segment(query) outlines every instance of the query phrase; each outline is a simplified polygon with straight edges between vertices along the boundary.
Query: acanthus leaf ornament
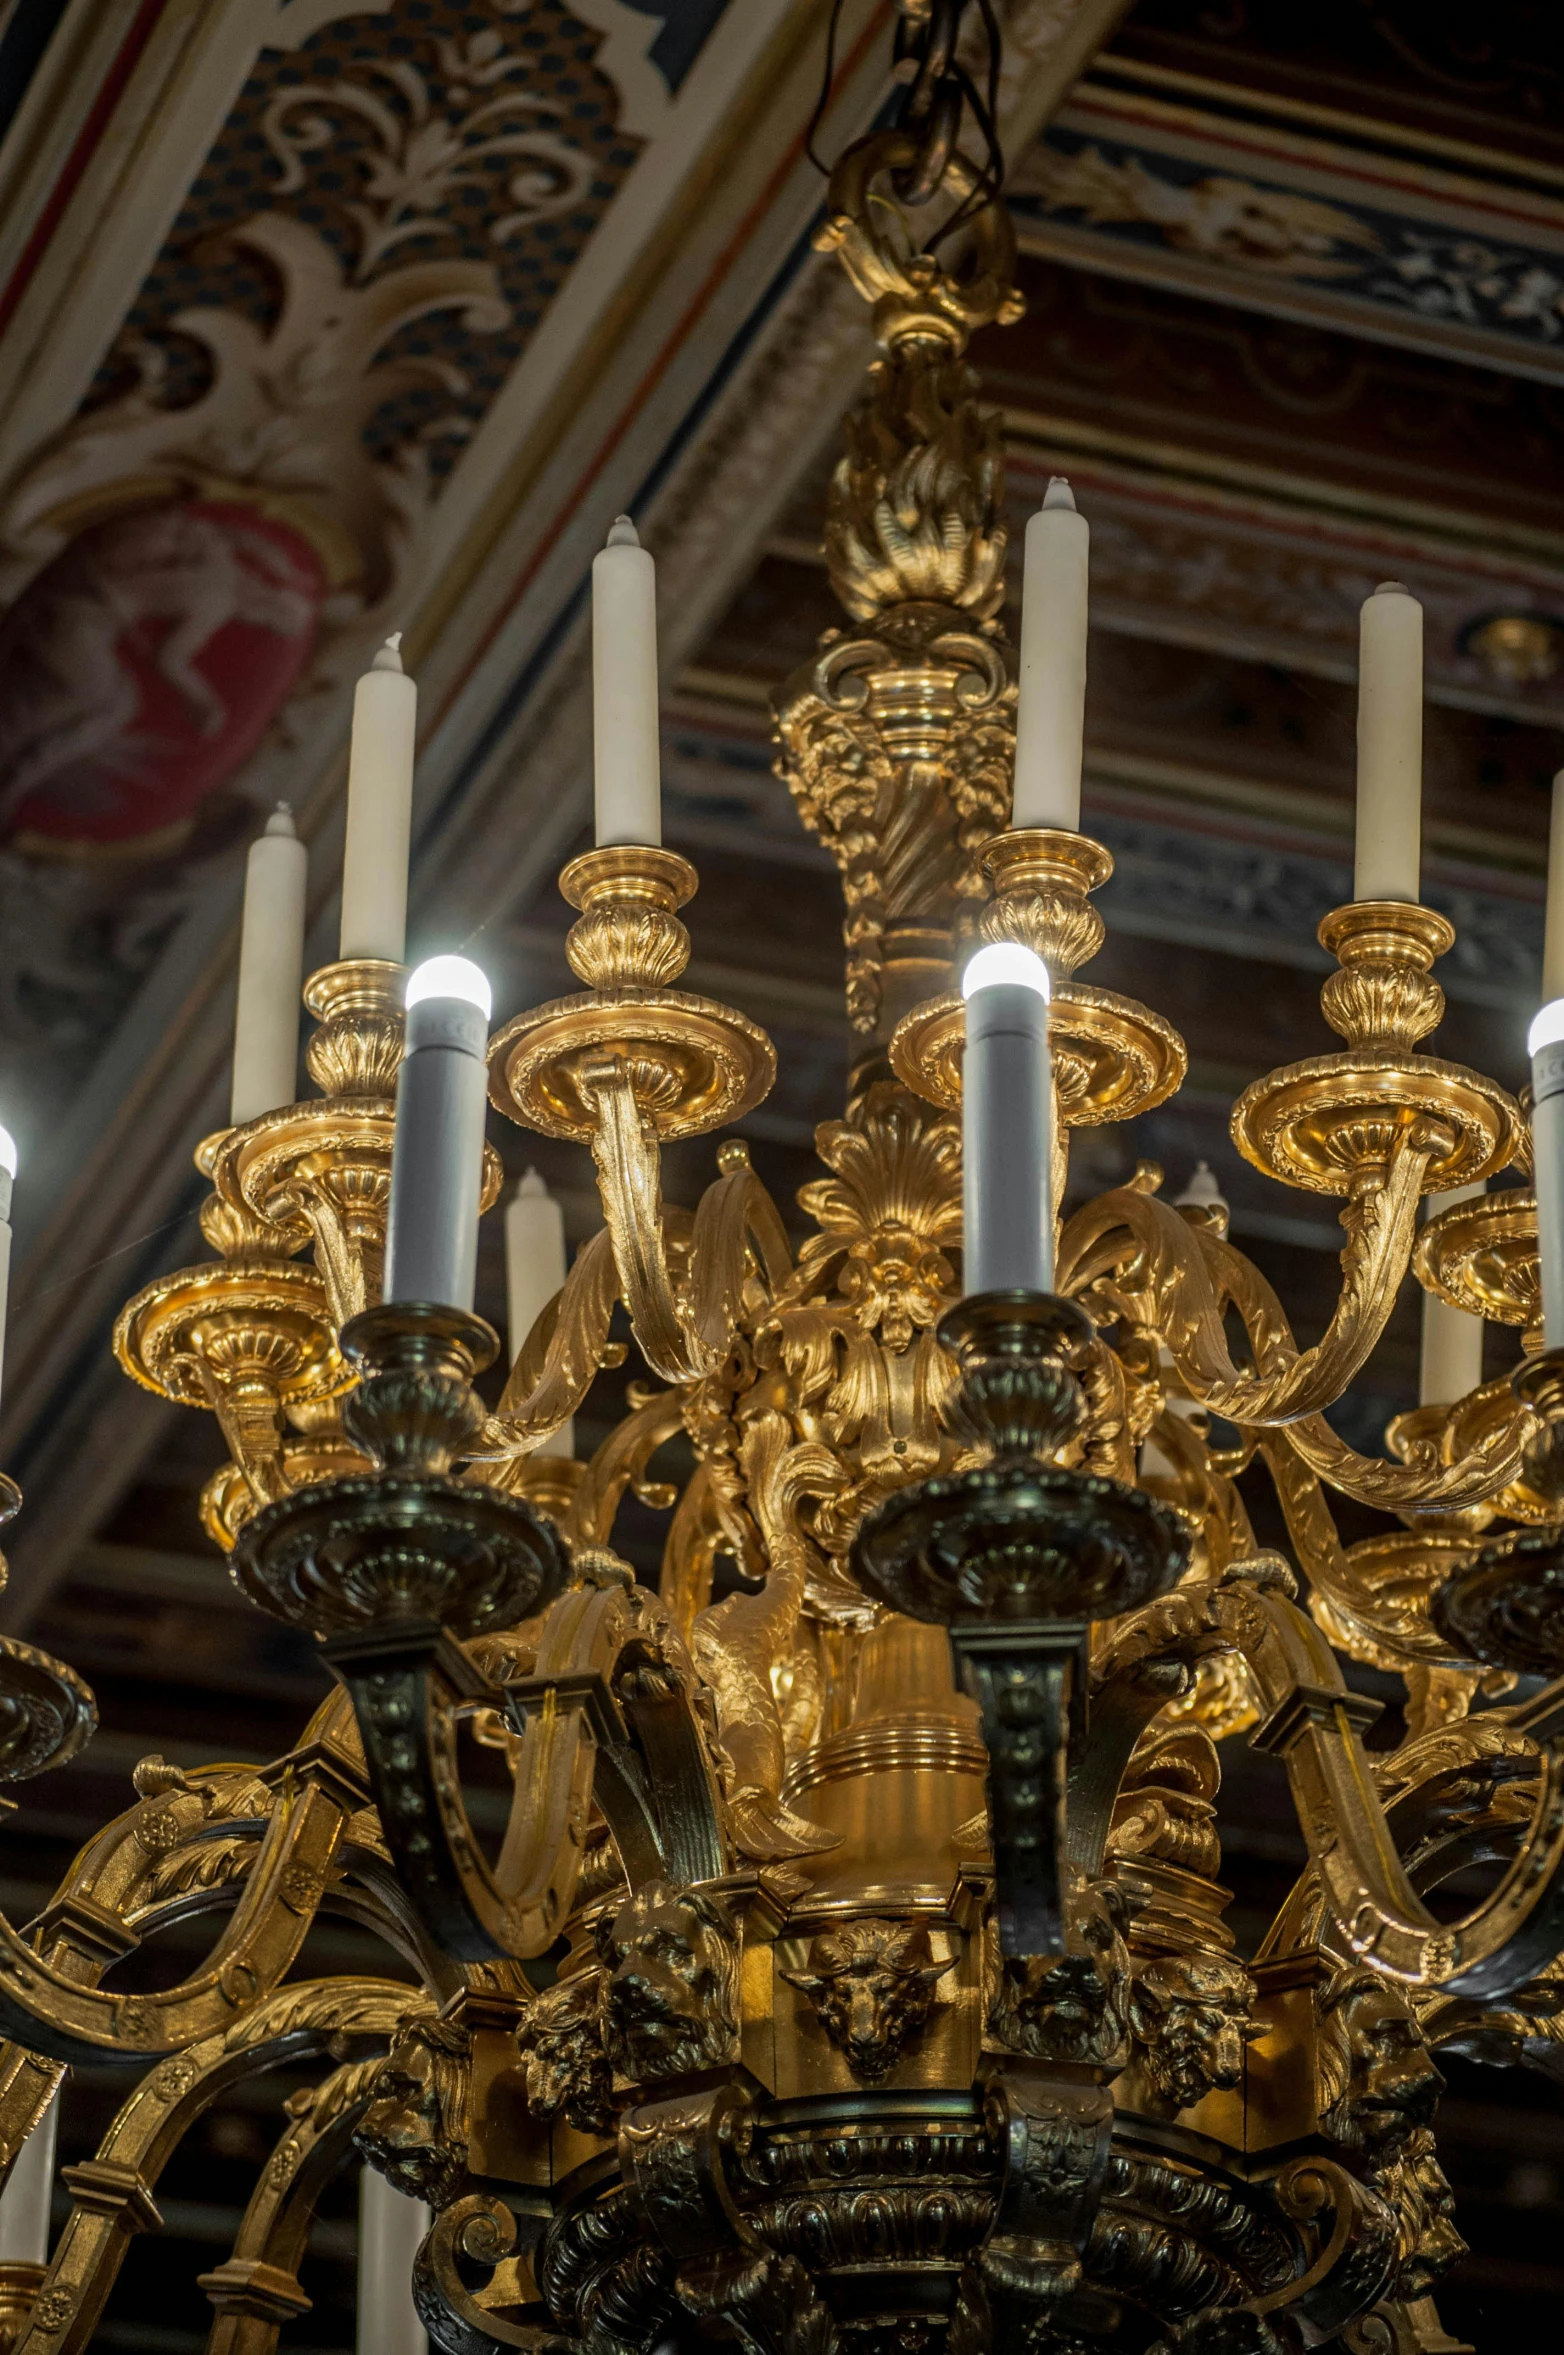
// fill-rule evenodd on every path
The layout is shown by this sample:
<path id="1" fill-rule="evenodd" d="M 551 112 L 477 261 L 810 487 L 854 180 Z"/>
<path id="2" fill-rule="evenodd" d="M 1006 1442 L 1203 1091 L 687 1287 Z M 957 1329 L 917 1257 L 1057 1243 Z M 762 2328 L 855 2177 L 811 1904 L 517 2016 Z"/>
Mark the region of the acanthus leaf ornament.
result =
<path id="1" fill-rule="evenodd" d="M 295 2099 L 229 2262 L 205 2278 L 218 2312 L 272 2327 L 298 2311 L 304 2201 L 350 2145 L 440 2212 L 414 2268 L 418 2311 L 457 2355 L 646 2349 L 696 2329 L 768 2355 L 978 2355 L 992 2344 L 1076 2346 L 1110 2313 L 1137 2347 L 1254 2355 L 1439 2345 L 1428 2298 L 1460 2246 L 1434 2144 L 1435 2046 L 1556 2059 L 1564 1911 L 1564 1691 L 1512 1697 L 1504 1665 L 1555 1668 L 1564 1385 L 1555 1356 L 1393 1425 L 1385 1459 L 1357 1454 L 1325 1419 L 1374 1350 L 1410 1264 L 1442 1296 L 1531 1328 L 1539 1289 L 1529 1198 L 1499 1193 L 1415 1227 L 1424 1194 L 1526 1154 L 1520 1109 L 1500 1087 L 1428 1052 L 1449 926 L 1415 903 L 1358 902 L 1327 919 L 1324 1013 L 1345 1044 L 1256 1081 L 1234 1114 L 1240 1149 L 1282 1182 L 1342 1198 L 1341 1296 L 1308 1348 L 1212 1203 L 1170 1203 L 1151 1164 L 1062 1223 L 1055 1291 L 961 1295 L 961 1014 L 947 987 L 958 934 L 1028 946 L 1050 967 L 1060 1186 L 1067 1132 L 1165 1102 L 1185 1075 L 1183 1042 L 1157 1013 L 1075 977 L 1103 942 L 1108 854 L 1082 834 L 1009 825 L 1015 666 L 997 619 L 1004 554 L 998 443 L 963 357 L 971 331 L 1014 315 L 1009 222 L 953 131 L 959 8 L 902 0 L 921 112 L 853 149 L 834 179 L 826 237 L 872 302 L 884 353 L 833 489 L 828 548 L 849 618 L 780 698 L 780 752 L 797 804 L 843 868 L 855 1067 L 794 1232 L 731 1135 L 692 1214 L 664 1198 L 663 1145 L 710 1137 L 763 1100 L 776 1057 L 744 1013 L 684 988 L 694 867 L 662 846 L 607 844 L 565 867 L 575 993 L 513 1017 L 490 1042 L 490 1098 L 501 1115 L 590 1151 L 606 1219 L 484 1400 L 473 1387 L 495 1337 L 472 1315 L 378 1298 L 401 1025 L 398 969 L 354 959 L 311 980 L 313 1097 L 210 1142 L 212 1262 L 145 1288 L 118 1342 L 135 1377 L 218 1413 L 234 1457 L 205 1500 L 252 1598 L 319 1636 L 341 1686 L 296 1749 L 267 1770 L 138 1768 L 136 1805 L 84 1852 L 31 1938 L 0 1922 L 0 2144 L 15 2155 L 64 2062 L 116 2061 L 141 2079 L 95 2162 L 72 2173 L 73 2217 L 33 2311 L 40 2340 L 85 2346 L 129 2230 L 149 2227 L 163 2148 L 230 2079 L 294 2055 L 335 2064 Z M 445 61 L 465 130 L 407 78 L 292 91 L 271 130 L 295 163 L 350 115 L 374 146 L 344 313 L 407 278 L 441 177 L 550 152 L 505 49 L 461 33 Z M 1284 1764 L 1307 1863 L 1252 1964 L 1236 1959 L 1222 1885 L 1217 1739 L 1241 1729 Z M 415 1962 L 419 1986 L 284 1984 L 312 1920 L 339 1909 Z M 117 1960 L 199 1907 L 228 1917 L 205 1964 L 160 1993 L 100 1985 Z M 650 1376 L 589 1464 L 538 1455 L 625 1350 L 619 1312 Z M 1406 1677 L 1414 1731 L 1380 1752 L 1332 1647 Z M 614 1547 L 626 1495 L 669 1516 L 659 1592 Z M 1308 1588 L 1250 1525 L 1248 1476 L 1271 1478 Z M 966 223 L 948 266 L 911 207 L 926 179 Z M 462 1756 L 471 1735 L 500 1786 L 504 1829 L 488 1841 Z M 1342 1544 L 1332 1491 L 1395 1514 L 1400 1526 Z M 1476 1902 L 1432 1894 L 1478 1853 L 1498 1867 Z"/>

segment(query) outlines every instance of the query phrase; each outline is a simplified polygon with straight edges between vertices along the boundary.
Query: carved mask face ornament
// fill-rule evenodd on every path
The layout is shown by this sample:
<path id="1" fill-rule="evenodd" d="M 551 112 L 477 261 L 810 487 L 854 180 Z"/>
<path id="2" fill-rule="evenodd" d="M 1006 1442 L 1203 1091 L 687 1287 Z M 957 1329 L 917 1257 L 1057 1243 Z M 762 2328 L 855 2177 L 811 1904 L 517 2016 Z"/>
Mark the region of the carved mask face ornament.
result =
<path id="1" fill-rule="evenodd" d="M 1416 2130 L 1430 2126 L 1445 2083 L 1416 2019 L 1402 1996 L 1367 1970 L 1347 1970 L 1324 1990 L 1317 2052 L 1321 2125 L 1343 2148 L 1378 2166 L 1394 2156 Z"/>
<path id="2" fill-rule="evenodd" d="M 1135 1976 L 1130 1997 L 1131 2031 L 1144 2051 L 1148 2078 L 1158 2100 L 1174 2111 L 1193 2105 L 1211 2091 L 1234 2089 L 1242 2081 L 1245 2045 L 1261 2032 L 1250 2016 L 1255 1996 L 1254 1983 L 1239 1963 L 1223 1956 L 1160 1956 Z"/>

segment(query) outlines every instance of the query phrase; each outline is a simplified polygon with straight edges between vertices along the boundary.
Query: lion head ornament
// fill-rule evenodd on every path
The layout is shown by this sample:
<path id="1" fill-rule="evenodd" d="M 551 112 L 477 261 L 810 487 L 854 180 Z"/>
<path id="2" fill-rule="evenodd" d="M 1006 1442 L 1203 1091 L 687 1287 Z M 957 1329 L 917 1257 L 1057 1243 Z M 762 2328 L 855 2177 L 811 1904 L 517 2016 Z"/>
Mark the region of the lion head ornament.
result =
<path id="1" fill-rule="evenodd" d="M 1129 2019 L 1132 2034 L 1143 2054 L 1147 2105 L 1154 2115 L 1172 2116 L 1215 2090 L 1232 2090 L 1242 2081 L 1245 2045 L 1261 2032 L 1251 2013 L 1257 1990 L 1240 1963 L 1223 1955 L 1193 1954 L 1160 1956 L 1135 1975 L 1130 1994 Z"/>
<path id="2" fill-rule="evenodd" d="M 1084 2064 L 1113 2071 L 1125 2063 L 1128 2029 L 1129 1956 L 1124 1937 L 1135 1905 L 1131 1895 L 1111 1882 L 1095 1882 L 1080 1888 L 1073 1900 L 1064 1956 L 1002 1959 L 990 1925 L 989 1968 L 989 2029 L 1000 2045 L 1030 2058 Z"/>
<path id="3" fill-rule="evenodd" d="M 739 1954 L 733 1921 L 721 1899 L 700 1892 L 680 1893 L 659 1882 L 646 1883 L 614 1916 L 600 1918 L 594 1935 L 608 1975 L 605 2008 L 605 2046 L 616 2073 L 636 2083 L 679 2076 L 725 2064 L 737 2057 Z"/>
<path id="4" fill-rule="evenodd" d="M 805 1969 L 780 1974 L 810 1998 L 825 2034 L 845 2054 L 855 2074 L 870 2081 L 883 2077 L 926 2025 L 933 2007 L 936 1982 L 954 1965 L 934 1958 L 927 1928 L 901 1921 L 856 1920 L 834 1927 L 813 1939 Z"/>
<path id="5" fill-rule="evenodd" d="M 612 2130 L 611 2071 L 604 2039 L 605 1974 L 594 1969 L 562 1981 L 538 1996 L 529 2007 L 517 2031 L 517 2044 L 524 2063 L 527 2107 L 533 2117 L 548 2124 L 561 2117 L 582 2133 L 602 2134 Z"/>
<path id="6" fill-rule="evenodd" d="M 1468 2245 L 1454 2223 L 1454 2193 L 1440 2165 L 1431 2129 L 1417 2128 L 1379 2180 L 1378 2187 L 1389 2202 L 1397 2218 L 1397 2273 L 1393 2293 L 1402 2300 L 1414 2300 L 1429 2294 L 1448 2270 L 1466 2254 Z"/>
<path id="7" fill-rule="evenodd" d="M 447 2206 L 458 2194 L 466 2178 L 468 2157 L 471 2043 L 467 2032 L 440 2018 L 415 2019 L 401 2030 L 371 2084 L 371 2098 L 354 2139 L 362 2156 L 399 2190 L 438 2209 Z"/>

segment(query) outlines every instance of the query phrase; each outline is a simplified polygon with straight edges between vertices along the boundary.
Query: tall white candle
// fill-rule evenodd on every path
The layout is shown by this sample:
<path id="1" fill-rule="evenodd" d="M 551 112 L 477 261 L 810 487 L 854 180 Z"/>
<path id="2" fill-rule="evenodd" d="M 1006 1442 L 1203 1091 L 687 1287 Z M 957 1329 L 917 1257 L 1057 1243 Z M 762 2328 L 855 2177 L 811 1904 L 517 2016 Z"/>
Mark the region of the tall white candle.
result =
<path id="1" fill-rule="evenodd" d="M 661 840 L 659 720 L 655 564 L 628 516 L 618 517 L 592 567 L 595 800 L 595 829 L 597 845 L 628 844 L 659 845 Z"/>
<path id="2" fill-rule="evenodd" d="M 566 1248 L 562 1210 L 536 1169 L 528 1168 L 506 1207 L 504 1226 L 510 1359 L 513 1364 L 537 1318 L 563 1285 L 566 1273 Z M 568 1420 L 537 1453 L 566 1457 L 574 1455 L 574 1423 Z"/>
<path id="3" fill-rule="evenodd" d="M 361 2178 L 358 2260 L 357 2355 L 426 2355 L 428 2341 L 413 2303 L 411 2284 L 414 2257 L 433 2220 L 428 2206 L 401 2193 L 372 2167 L 363 2168 Z"/>
<path id="4" fill-rule="evenodd" d="M 1422 1406 L 1449 1406 L 1462 1399 L 1482 1384 L 1484 1320 L 1451 1305 L 1430 1291 L 1423 1292 L 1419 1401 Z M 1457 1204 L 1482 1196 L 1485 1182 L 1480 1181 L 1428 1196 L 1425 1215 L 1430 1218 Z"/>
<path id="5" fill-rule="evenodd" d="M 1564 769 L 1554 777 L 1551 816 L 1542 987 L 1543 1004 L 1564 997 Z"/>
<path id="6" fill-rule="evenodd" d="M 22 2148 L 0 2198 L 0 2263 L 25 2263 L 43 2265 L 48 2263 L 51 2237 L 51 2204 L 55 2177 L 59 2103 L 58 2081 L 48 2106 Z"/>
<path id="7" fill-rule="evenodd" d="M 1564 1347 L 1564 997 L 1545 1004 L 1531 1025 L 1528 1041 L 1531 1062 L 1533 1103 L 1531 1116 L 1544 1340 L 1549 1349 Z"/>
<path id="8" fill-rule="evenodd" d="M 1423 610 L 1401 583 L 1383 583 L 1361 608 L 1355 877 L 1355 899 L 1417 901 L 1420 890 L 1423 682 Z"/>
<path id="9" fill-rule="evenodd" d="M 376 652 L 371 669 L 360 677 L 355 693 L 350 753 L 340 941 L 340 956 L 401 962 L 404 955 L 418 689 L 403 670 L 398 631 Z"/>
<path id="10" fill-rule="evenodd" d="M 405 1054 L 399 1073 L 383 1295 L 389 1301 L 436 1303 L 471 1312 L 474 1298 L 485 1123 L 487 1024 L 492 1002 L 486 976 L 465 958 L 444 955 L 425 961 L 408 980 Z"/>
<path id="11" fill-rule="evenodd" d="M 248 853 L 240 954 L 230 1108 L 231 1123 L 240 1124 L 295 1100 L 300 996 L 302 984 L 308 859 L 286 804 L 279 804 Z"/>
<path id="12" fill-rule="evenodd" d="M 1053 1221 L 1051 1197 L 1051 1075 L 1048 1045 L 1049 976 L 1042 960 L 1022 945 L 1004 941 L 978 949 L 965 971 L 966 1029 L 963 1074 L 963 1217 L 964 1289 L 967 1294 L 1009 1289 L 1050 1290 L 1053 1282 Z"/>
<path id="13" fill-rule="evenodd" d="M 1087 644 L 1089 528 L 1064 477 L 1054 477 L 1026 528 L 1012 822 L 1014 826 L 1079 830 Z"/>

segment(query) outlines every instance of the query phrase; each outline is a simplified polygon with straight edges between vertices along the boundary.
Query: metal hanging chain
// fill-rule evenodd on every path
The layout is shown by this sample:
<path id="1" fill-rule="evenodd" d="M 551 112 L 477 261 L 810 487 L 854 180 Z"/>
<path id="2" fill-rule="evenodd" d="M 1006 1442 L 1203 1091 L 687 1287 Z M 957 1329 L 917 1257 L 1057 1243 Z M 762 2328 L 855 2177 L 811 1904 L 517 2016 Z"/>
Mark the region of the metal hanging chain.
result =
<path id="1" fill-rule="evenodd" d="M 892 187 L 900 201 L 914 208 L 930 203 L 941 188 L 968 118 L 976 131 L 984 154 L 973 185 L 956 211 L 927 242 L 927 251 L 944 241 L 1001 193 L 1005 166 L 996 123 L 1002 42 L 992 0 L 975 0 L 987 53 L 980 87 L 958 52 L 963 18 L 974 0 L 896 0 L 898 11 L 892 70 L 904 90 L 891 127 L 914 136 L 919 142 L 916 158 L 892 175 Z M 806 153 L 824 174 L 832 168 L 816 151 L 815 138 L 831 98 L 843 0 L 834 0 L 828 27 L 824 74 L 819 98 L 806 135 Z"/>

